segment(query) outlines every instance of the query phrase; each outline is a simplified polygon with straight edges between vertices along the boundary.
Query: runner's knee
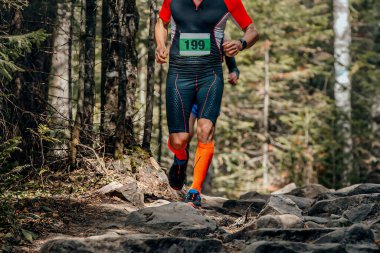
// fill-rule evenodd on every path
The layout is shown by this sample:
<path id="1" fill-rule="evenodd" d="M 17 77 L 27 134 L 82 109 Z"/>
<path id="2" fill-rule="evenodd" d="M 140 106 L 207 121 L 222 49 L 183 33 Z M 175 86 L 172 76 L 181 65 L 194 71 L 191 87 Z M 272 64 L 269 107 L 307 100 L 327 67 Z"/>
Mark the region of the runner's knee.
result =
<path id="1" fill-rule="evenodd" d="M 174 149 L 179 150 L 186 148 L 188 139 L 188 134 L 183 133 L 181 134 L 171 135 L 170 137 L 170 141 L 171 145 Z"/>
<path id="2" fill-rule="evenodd" d="M 214 126 L 212 122 L 209 120 L 205 119 L 201 119 L 198 121 L 197 130 L 197 137 L 199 142 L 205 143 L 213 140 L 213 130 Z"/>

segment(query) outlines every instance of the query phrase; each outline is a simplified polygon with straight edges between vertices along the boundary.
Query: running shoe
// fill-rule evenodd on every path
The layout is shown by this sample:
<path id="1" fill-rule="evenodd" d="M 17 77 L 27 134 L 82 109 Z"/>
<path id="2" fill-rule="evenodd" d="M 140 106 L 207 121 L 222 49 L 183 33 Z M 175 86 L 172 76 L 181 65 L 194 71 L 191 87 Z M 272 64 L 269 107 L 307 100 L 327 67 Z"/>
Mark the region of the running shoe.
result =
<path id="1" fill-rule="evenodd" d="M 194 207 L 201 207 L 201 197 L 199 192 L 198 191 L 194 189 L 190 189 L 186 195 L 185 196 L 184 202 L 187 203 L 188 203 Z"/>

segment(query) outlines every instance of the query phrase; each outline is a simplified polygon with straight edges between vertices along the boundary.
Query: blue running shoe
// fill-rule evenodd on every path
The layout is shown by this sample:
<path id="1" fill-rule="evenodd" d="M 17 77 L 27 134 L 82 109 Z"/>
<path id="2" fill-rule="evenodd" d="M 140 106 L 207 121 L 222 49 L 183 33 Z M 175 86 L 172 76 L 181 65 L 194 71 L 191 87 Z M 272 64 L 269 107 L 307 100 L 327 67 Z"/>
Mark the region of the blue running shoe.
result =
<path id="1" fill-rule="evenodd" d="M 201 207 L 201 198 L 200 193 L 196 190 L 191 188 L 185 196 L 184 202 L 187 203 L 191 204 L 194 207 Z"/>
<path id="2" fill-rule="evenodd" d="M 189 150 L 190 149 L 186 148 L 187 156 L 187 160 L 183 161 L 177 159 L 174 155 L 174 160 L 173 164 L 170 169 L 168 177 L 170 186 L 174 189 L 176 190 L 180 190 L 182 189 L 186 179 L 186 171 L 189 158 Z"/>

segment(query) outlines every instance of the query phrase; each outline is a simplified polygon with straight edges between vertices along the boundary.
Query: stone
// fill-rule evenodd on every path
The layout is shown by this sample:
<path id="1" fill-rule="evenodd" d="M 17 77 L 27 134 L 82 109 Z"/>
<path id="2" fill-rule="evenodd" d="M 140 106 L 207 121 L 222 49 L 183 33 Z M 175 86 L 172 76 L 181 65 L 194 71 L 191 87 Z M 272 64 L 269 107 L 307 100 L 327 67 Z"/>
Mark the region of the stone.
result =
<path id="1" fill-rule="evenodd" d="M 258 199 L 251 199 L 249 200 L 228 200 L 223 203 L 223 208 L 227 209 L 230 213 L 241 215 L 245 215 L 247 212 L 251 214 L 254 213 L 254 214 L 258 214 L 262 210 L 266 203 L 264 200 Z"/>
<path id="2" fill-rule="evenodd" d="M 309 198 L 312 199 L 316 198 L 319 194 L 323 193 L 330 192 L 330 190 L 323 186 L 318 184 L 311 184 L 303 187 L 297 188 L 288 193 L 290 195 L 301 197 Z"/>
<path id="3" fill-rule="evenodd" d="M 302 210 L 290 199 L 285 196 L 281 195 L 275 195 L 271 196 L 268 202 L 264 208 L 260 213 L 259 216 L 261 216 L 269 214 L 275 215 L 288 214 L 292 214 L 298 216 L 298 217 L 302 217 Z"/>
<path id="4" fill-rule="evenodd" d="M 296 184 L 295 183 L 291 183 L 287 185 L 278 190 L 271 193 L 273 195 L 281 194 L 285 194 L 289 193 L 293 190 L 297 188 Z"/>
<path id="5" fill-rule="evenodd" d="M 341 253 L 346 252 L 345 247 L 339 244 L 327 244 L 315 245 L 304 243 L 291 242 L 279 241 L 259 241 L 253 243 L 245 248 L 242 252 L 245 253 L 269 253 L 267 252 L 274 253 L 302 253 L 306 252 L 311 253 Z"/>
<path id="6" fill-rule="evenodd" d="M 243 228 L 239 231 L 232 234 L 226 236 L 225 239 L 226 241 L 237 240 L 243 240 L 252 242 L 255 241 L 266 240 L 271 241 L 276 240 L 300 242 L 310 242 L 315 240 L 326 234 L 336 231 L 332 228 L 315 228 L 306 229 L 294 228 L 290 229 L 274 228 L 270 228 L 256 229 L 256 224 Z"/>
<path id="7" fill-rule="evenodd" d="M 362 204 L 375 204 L 380 203 L 380 194 L 376 193 L 377 194 L 364 194 L 344 197 L 340 197 L 333 199 L 322 200 L 315 203 L 313 205 L 306 213 L 310 216 L 324 216 L 333 214 L 341 216 L 346 210 L 353 208 Z"/>
<path id="8" fill-rule="evenodd" d="M 305 228 L 323 228 L 327 226 L 325 226 L 312 221 L 308 221 L 306 222 L 305 223 Z"/>
<path id="9" fill-rule="evenodd" d="M 144 205 L 144 195 L 140 188 L 139 188 L 136 180 L 130 177 L 129 176 L 126 180 L 127 183 L 123 184 L 117 182 L 113 182 L 105 186 L 98 190 L 99 193 L 104 194 L 108 194 L 111 196 L 115 196 L 119 198 L 130 202 L 134 205 L 138 207 L 143 207 Z"/>
<path id="10" fill-rule="evenodd" d="M 256 222 L 256 227 L 257 229 L 264 228 L 303 228 L 304 224 L 302 220 L 297 216 L 289 214 L 284 214 L 282 215 L 266 215 L 259 217 L 257 221 Z"/>
<path id="11" fill-rule="evenodd" d="M 347 218 L 349 221 L 354 222 L 358 222 L 366 220 L 366 219 L 369 215 L 377 213 L 379 210 L 378 206 L 375 204 L 362 204 L 354 208 L 347 210 L 343 213 L 343 217 Z"/>
<path id="12" fill-rule="evenodd" d="M 364 184 L 358 184 L 343 188 L 334 192 L 334 194 L 341 196 L 352 196 L 354 195 L 365 194 L 380 193 L 380 184 L 375 184 L 368 183 Z"/>
<path id="13" fill-rule="evenodd" d="M 251 191 L 253 192 L 248 192 L 240 196 L 240 199 L 246 200 L 253 199 L 261 199 L 266 201 L 272 196 L 268 194 L 261 194 L 255 191 Z"/>
<path id="14" fill-rule="evenodd" d="M 137 168 L 136 171 L 137 171 L 136 180 L 138 181 L 138 185 L 144 194 L 145 198 L 150 198 L 155 199 L 159 198 L 176 200 L 180 200 L 180 198 L 176 192 L 176 191 L 172 190 L 169 184 L 168 179 L 165 173 L 162 169 L 158 170 L 151 165 L 145 165 Z"/>
<path id="15" fill-rule="evenodd" d="M 226 198 L 218 197 L 209 196 L 202 194 L 202 204 L 209 205 L 207 206 L 213 207 L 222 208 L 224 203 L 225 202 L 229 199 Z"/>
<path id="16" fill-rule="evenodd" d="M 109 183 L 108 185 L 104 186 L 100 189 L 97 192 L 101 194 L 107 194 L 123 186 L 124 185 L 118 182 L 112 181 L 114 182 Z"/>
<path id="17" fill-rule="evenodd" d="M 290 199 L 294 202 L 295 202 L 298 207 L 302 210 L 304 210 L 310 208 L 315 201 L 314 199 L 307 198 L 294 196 L 292 195 L 285 195 L 286 197 Z"/>
<path id="18" fill-rule="evenodd" d="M 175 236 L 203 237 L 211 233 L 217 232 L 217 227 L 216 222 L 200 214 L 198 211 L 188 204 L 178 202 L 180 203 L 172 203 L 162 206 L 145 208 L 131 213 L 127 217 L 125 224 L 127 227 L 135 229 L 141 232 L 152 233 L 160 233 L 164 234 L 168 233 Z"/>
<path id="19" fill-rule="evenodd" d="M 362 224 L 355 224 L 351 226 L 352 227 L 338 229 L 332 232 L 325 235 L 314 241 L 314 243 L 341 243 L 345 244 L 350 243 L 374 243 L 374 235 L 370 228 Z"/>
<path id="20" fill-rule="evenodd" d="M 137 252 L 159 253 L 164 252 L 170 253 L 183 252 L 195 253 L 200 252 L 211 252 L 215 253 L 220 252 L 226 252 L 219 240 L 211 239 L 199 240 L 201 239 L 187 238 L 161 237 L 156 235 L 134 234 L 127 233 L 120 235 L 114 232 L 104 235 L 85 238 L 65 238 L 53 240 L 45 243 L 41 249 L 40 253 L 91 253 L 98 252 L 107 253 L 118 252 L 122 253 Z"/>

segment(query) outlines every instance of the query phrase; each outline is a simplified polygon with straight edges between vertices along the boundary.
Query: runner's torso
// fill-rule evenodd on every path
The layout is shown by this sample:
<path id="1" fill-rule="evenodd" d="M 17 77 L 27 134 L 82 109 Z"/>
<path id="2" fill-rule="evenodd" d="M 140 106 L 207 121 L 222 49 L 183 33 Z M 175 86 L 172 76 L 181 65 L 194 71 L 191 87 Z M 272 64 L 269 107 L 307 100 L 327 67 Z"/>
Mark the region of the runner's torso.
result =
<path id="1" fill-rule="evenodd" d="M 193 0 L 165 0 L 160 13 L 160 18 L 167 22 L 171 21 L 171 29 L 170 69 L 173 71 L 189 72 L 208 71 L 209 69 L 220 70 L 223 57 L 223 51 L 222 44 L 227 18 L 232 17 L 242 29 L 246 28 L 252 21 L 249 17 L 240 0 L 203 0 L 198 7 Z"/>

